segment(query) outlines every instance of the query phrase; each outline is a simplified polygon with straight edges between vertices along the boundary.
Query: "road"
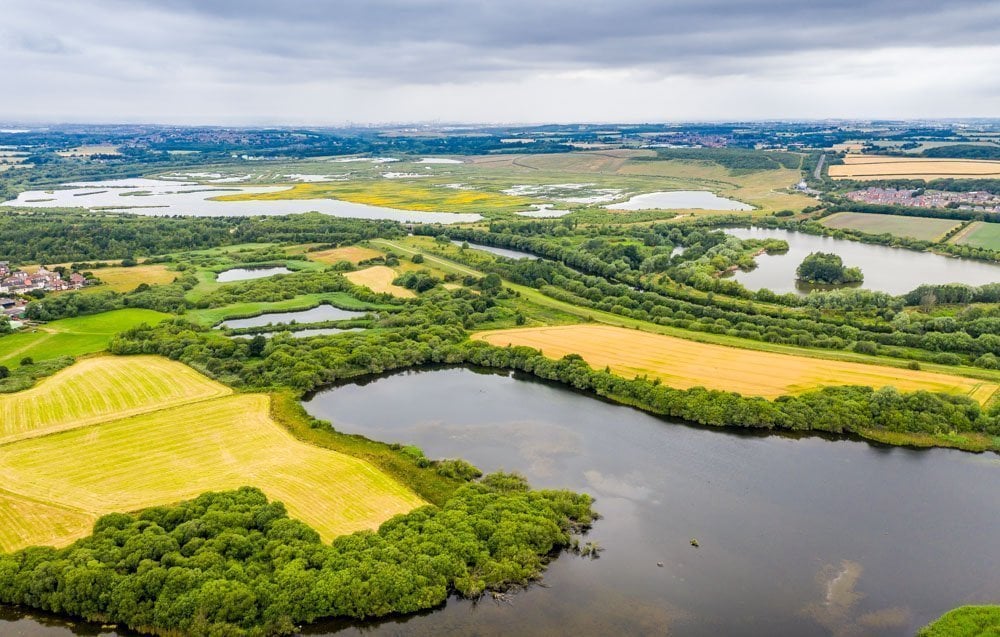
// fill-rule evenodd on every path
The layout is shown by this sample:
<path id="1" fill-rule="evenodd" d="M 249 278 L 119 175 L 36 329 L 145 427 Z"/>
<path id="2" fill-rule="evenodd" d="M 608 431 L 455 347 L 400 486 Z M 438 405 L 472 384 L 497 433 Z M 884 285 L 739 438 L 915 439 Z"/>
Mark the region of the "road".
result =
<path id="1" fill-rule="evenodd" d="M 813 174 L 814 179 L 818 181 L 822 179 L 822 170 L 824 166 L 825 160 L 825 153 L 819 159 L 816 167 Z"/>

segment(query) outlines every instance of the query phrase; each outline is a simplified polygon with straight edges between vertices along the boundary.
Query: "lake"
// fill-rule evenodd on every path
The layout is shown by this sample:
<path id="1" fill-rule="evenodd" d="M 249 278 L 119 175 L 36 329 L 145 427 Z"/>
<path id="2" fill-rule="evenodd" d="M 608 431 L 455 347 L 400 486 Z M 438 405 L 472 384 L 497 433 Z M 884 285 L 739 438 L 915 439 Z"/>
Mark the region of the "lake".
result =
<path id="1" fill-rule="evenodd" d="M 366 312 L 341 309 L 328 304 L 324 304 L 308 310 L 293 312 L 286 312 L 268 313 L 249 318 L 225 320 L 217 327 L 234 329 L 282 324 L 287 324 L 293 321 L 300 324 L 314 323 L 327 321 L 351 319 L 364 316 Z"/>
<path id="2" fill-rule="evenodd" d="M 1000 556 L 996 536 L 1000 514 L 1000 457 L 947 450 L 916 450 L 877 447 L 858 441 L 750 435 L 685 426 L 532 379 L 460 369 L 399 373 L 361 385 L 345 385 L 320 393 L 304 404 L 311 415 L 332 421 L 339 430 L 385 441 L 419 445 L 431 457 L 463 457 L 486 471 L 502 469 L 522 472 L 538 487 L 566 488 L 591 492 L 603 517 L 587 537 L 606 548 L 597 561 L 562 554 L 549 568 L 542 586 L 515 595 L 512 606 L 452 601 L 442 610 L 407 620 L 345 629 L 348 634 L 415 634 L 546 635 L 661 634 L 667 628 L 675 635 L 908 635 L 944 611 L 964 603 L 997 599 L 1000 592 Z"/>
<path id="3" fill-rule="evenodd" d="M 66 184 L 67 188 L 50 191 L 23 191 L 16 199 L 0 204 L 6 206 L 47 207 L 79 207 L 154 216 L 178 215 L 193 216 L 239 216 L 280 215 L 315 212 L 341 217 L 368 219 L 383 219 L 416 223 L 454 223 L 478 221 L 482 218 L 479 214 L 407 211 L 332 199 L 253 201 L 212 201 L 213 197 L 244 193 L 267 193 L 287 190 L 291 186 L 263 186 L 259 187 L 209 186 L 187 182 L 150 179 L 121 179 L 115 180 Z"/>
<path id="4" fill-rule="evenodd" d="M 542 583 L 512 596 L 511 605 L 451 599 L 444 608 L 420 615 L 360 624 L 329 622 L 307 628 L 308 635 L 575 635 L 579 636 L 672 634 L 683 637 L 793 635 L 912 636 L 917 628 L 957 605 L 998 599 L 1000 592 L 1000 554 L 996 539 L 1000 507 L 1000 457 L 947 450 L 914 450 L 874 446 L 859 441 L 742 433 L 685 426 L 526 377 L 453 368 L 397 374 L 325 390 L 304 404 L 312 415 L 333 421 L 341 431 L 421 446 L 430 457 L 463 457 L 487 471 L 501 469 L 522 471 L 536 487 L 568 488 L 593 494 L 602 517 L 586 537 L 606 549 L 596 561 L 563 553 L 551 564 Z M 62 637 L 85 633 L 85 627 L 46 626 L 25 618 L 13 624 L 0 613 L 0 634 L 27 637 Z"/>
<path id="5" fill-rule="evenodd" d="M 840 255 L 847 267 L 860 267 L 864 275 L 863 287 L 896 295 L 908 292 L 923 284 L 963 283 L 975 286 L 1000 281 L 1000 265 L 981 261 L 949 257 L 931 253 L 820 236 L 780 229 L 748 228 L 731 228 L 723 231 L 743 239 L 783 239 L 789 243 L 788 253 L 756 256 L 757 268 L 751 271 L 737 271 L 731 276 L 750 290 L 766 288 L 778 293 L 793 292 L 804 295 L 813 288 L 796 283 L 795 271 L 804 258 L 812 252 L 828 252 Z"/>
<path id="6" fill-rule="evenodd" d="M 511 249 L 489 246 L 478 244 L 468 243 L 469 248 L 487 252 L 497 255 L 513 259 L 537 258 L 535 255 L 528 253 Z M 452 243 L 458 246 L 468 242 L 453 240 Z"/>
<path id="7" fill-rule="evenodd" d="M 707 191 L 664 191 L 635 195 L 626 201 L 605 206 L 607 209 L 616 210 L 680 209 L 731 210 L 753 210 L 752 206 L 735 200 L 724 198 Z"/>
<path id="8" fill-rule="evenodd" d="M 235 268 L 223 271 L 217 275 L 216 281 L 220 283 L 224 283 L 262 278 L 273 276 L 279 274 L 290 274 L 292 271 L 282 266 L 277 267 L 257 268 Z"/>

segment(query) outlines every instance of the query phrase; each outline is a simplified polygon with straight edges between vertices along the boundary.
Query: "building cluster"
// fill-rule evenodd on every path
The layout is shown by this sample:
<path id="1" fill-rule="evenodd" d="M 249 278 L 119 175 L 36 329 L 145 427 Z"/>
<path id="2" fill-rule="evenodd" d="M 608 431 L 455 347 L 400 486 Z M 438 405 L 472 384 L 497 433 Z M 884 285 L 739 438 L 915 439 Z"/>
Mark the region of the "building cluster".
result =
<path id="1" fill-rule="evenodd" d="M 42 267 L 32 274 L 18 269 L 12 269 L 8 262 L 0 262 L 0 294 L 9 294 L 14 295 L 25 294 L 38 290 L 46 292 L 50 292 L 79 289 L 86 285 L 86 278 L 77 273 L 70 274 L 68 278 L 64 278 L 58 273 Z"/>
<path id="2" fill-rule="evenodd" d="M 969 192 L 956 192 L 869 187 L 865 189 L 853 191 L 846 194 L 847 198 L 853 201 L 873 204 L 896 205 L 911 207 L 938 208 L 954 208 L 987 212 L 1000 212 L 1000 197 L 991 193 L 979 191 Z"/>
<path id="3" fill-rule="evenodd" d="M 23 318 L 26 310 L 27 302 L 22 299 L 18 299 L 5 297 L 0 297 L 0 316 L 5 316 L 11 320 L 18 320 Z"/>

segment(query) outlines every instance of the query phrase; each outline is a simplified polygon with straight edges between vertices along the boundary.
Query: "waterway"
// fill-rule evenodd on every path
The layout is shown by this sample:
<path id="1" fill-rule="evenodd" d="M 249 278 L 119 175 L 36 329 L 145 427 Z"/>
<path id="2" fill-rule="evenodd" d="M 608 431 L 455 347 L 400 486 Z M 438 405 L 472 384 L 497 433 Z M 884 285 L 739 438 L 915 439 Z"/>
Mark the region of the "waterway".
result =
<path id="1" fill-rule="evenodd" d="M 864 276 L 863 288 L 885 292 L 895 295 L 906 293 L 923 284 L 965 283 L 971 285 L 1000 282 L 1000 265 L 976 260 L 950 257 L 937 254 L 821 236 L 779 229 L 755 228 L 726 228 L 725 233 L 744 239 L 783 239 L 789 243 L 789 251 L 781 254 L 761 255 L 755 258 L 758 267 L 750 271 L 737 271 L 731 276 L 750 290 L 768 288 L 774 292 L 806 294 L 813 288 L 796 282 L 796 269 L 807 255 L 814 252 L 838 253 L 847 267 L 860 267 Z"/>

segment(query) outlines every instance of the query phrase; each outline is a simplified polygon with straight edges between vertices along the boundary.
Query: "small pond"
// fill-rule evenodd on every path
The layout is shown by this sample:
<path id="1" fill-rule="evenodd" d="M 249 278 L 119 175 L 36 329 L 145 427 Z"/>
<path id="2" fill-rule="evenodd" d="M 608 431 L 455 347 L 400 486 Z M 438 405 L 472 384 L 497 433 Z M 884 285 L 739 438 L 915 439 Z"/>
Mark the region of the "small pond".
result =
<path id="1" fill-rule="evenodd" d="M 345 320 L 364 316 L 366 312 L 341 309 L 328 304 L 323 304 L 311 309 L 302 311 L 266 313 L 255 317 L 225 320 L 217 327 L 236 329 L 270 325 L 287 324 L 293 322 L 304 324 L 338 320 Z"/>
<path id="2" fill-rule="evenodd" d="M 216 280 L 220 283 L 224 283 L 255 279 L 264 278 L 280 274 L 290 274 L 292 271 L 282 266 L 280 267 L 254 268 L 236 268 L 227 270 L 218 274 Z"/>
<path id="3" fill-rule="evenodd" d="M 721 197 L 711 192 L 705 191 L 663 191 L 636 195 L 626 201 L 605 206 L 612 210 L 627 210 L 631 211 L 655 209 L 668 209 L 673 210 L 684 209 L 727 210 L 753 210 L 753 207 L 741 202 Z"/>
<path id="4" fill-rule="evenodd" d="M 862 287 L 895 295 L 906 293 L 923 284 L 965 283 L 971 285 L 1000 282 L 1000 264 L 951 257 L 930 253 L 820 236 L 780 229 L 748 228 L 730 228 L 724 232 L 743 239 L 783 239 L 789 243 L 788 253 L 756 256 L 757 267 L 751 271 L 737 271 L 731 276 L 750 290 L 766 288 L 778 293 L 793 292 L 806 295 L 813 287 L 797 283 L 796 270 L 806 256 L 813 252 L 828 252 L 840 255 L 847 267 L 860 267 L 864 276 Z"/>
<path id="5" fill-rule="evenodd" d="M 468 243 L 469 248 L 487 252 L 497 255 L 513 259 L 531 259 L 538 258 L 534 255 L 529 253 L 511 249 L 478 244 Z M 465 242 L 453 239 L 452 243 L 458 246 L 462 246 Z"/>

